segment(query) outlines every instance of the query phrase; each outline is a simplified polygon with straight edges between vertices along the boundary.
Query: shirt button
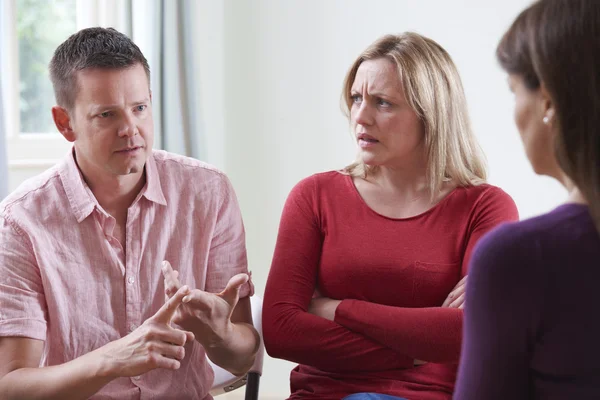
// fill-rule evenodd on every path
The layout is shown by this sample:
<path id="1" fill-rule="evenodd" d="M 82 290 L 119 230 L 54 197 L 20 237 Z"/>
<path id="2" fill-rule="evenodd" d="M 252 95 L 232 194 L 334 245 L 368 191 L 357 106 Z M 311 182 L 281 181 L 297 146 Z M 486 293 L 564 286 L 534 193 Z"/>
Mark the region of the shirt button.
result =
<path id="1" fill-rule="evenodd" d="M 136 324 L 132 323 L 131 323 L 129 327 L 130 328 L 130 332 L 132 332 L 136 329 L 137 329 L 138 326 Z"/>
<path id="2" fill-rule="evenodd" d="M 129 276 L 127 279 L 127 282 L 131 285 L 135 282 L 135 278 L 133 276 Z"/>

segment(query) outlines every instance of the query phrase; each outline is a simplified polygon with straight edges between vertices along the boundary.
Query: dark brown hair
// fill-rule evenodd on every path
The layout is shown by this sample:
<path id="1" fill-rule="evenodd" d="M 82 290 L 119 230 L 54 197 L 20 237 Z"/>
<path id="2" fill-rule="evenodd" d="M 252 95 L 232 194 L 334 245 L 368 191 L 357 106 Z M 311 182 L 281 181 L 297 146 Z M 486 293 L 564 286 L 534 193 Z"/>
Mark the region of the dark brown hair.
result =
<path id="1" fill-rule="evenodd" d="M 77 91 L 77 79 L 76 72 L 88 68 L 119 69 L 128 68 L 138 64 L 143 65 L 150 83 L 150 69 L 146 59 L 136 44 L 125 35 L 112 28 L 105 28 L 95 27 L 81 30 L 71 36 L 56 49 L 49 65 L 50 75 L 53 85 L 57 104 L 67 109 L 73 108 Z"/>
<path id="2" fill-rule="evenodd" d="M 542 84 L 553 101 L 555 112 L 552 128 L 557 130 L 555 149 L 558 162 L 565 173 L 577 186 L 588 202 L 596 226 L 600 231 L 600 0 L 539 0 L 519 15 L 502 39 L 497 48 L 497 57 L 501 65 L 508 73 L 523 77 L 527 89 L 538 90 Z"/>

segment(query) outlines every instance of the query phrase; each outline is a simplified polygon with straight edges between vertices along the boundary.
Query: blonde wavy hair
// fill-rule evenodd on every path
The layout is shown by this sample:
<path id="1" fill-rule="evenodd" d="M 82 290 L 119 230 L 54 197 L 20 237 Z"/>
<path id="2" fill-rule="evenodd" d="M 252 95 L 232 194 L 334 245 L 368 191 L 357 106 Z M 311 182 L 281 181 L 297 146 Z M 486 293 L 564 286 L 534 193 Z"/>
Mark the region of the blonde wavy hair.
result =
<path id="1" fill-rule="evenodd" d="M 408 103 L 419 117 L 424 125 L 426 151 L 428 163 L 427 177 L 432 195 L 440 191 L 444 182 L 451 181 L 458 186 L 472 186 L 486 182 L 486 167 L 485 158 L 472 130 L 462 83 L 456 67 L 448 53 L 435 41 L 413 32 L 406 32 L 398 35 L 385 35 L 369 46 L 354 62 L 345 78 L 342 96 L 342 107 L 349 119 L 352 105 L 351 89 L 359 67 L 364 61 L 385 58 L 395 64 Z M 365 165 L 360 158 L 343 169 L 344 173 L 365 178 L 378 167 Z"/>

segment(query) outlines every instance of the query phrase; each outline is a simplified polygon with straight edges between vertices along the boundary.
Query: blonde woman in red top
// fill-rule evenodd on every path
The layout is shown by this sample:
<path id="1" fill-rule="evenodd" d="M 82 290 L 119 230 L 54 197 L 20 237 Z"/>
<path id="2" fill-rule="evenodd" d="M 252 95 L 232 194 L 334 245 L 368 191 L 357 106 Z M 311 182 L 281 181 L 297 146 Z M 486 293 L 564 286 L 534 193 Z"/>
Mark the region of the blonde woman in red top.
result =
<path id="1" fill-rule="evenodd" d="M 299 363 L 291 375 L 291 399 L 339 400 L 344 397 L 369 399 L 396 398 L 441 400 L 451 399 L 461 345 L 462 307 L 467 280 L 467 266 L 473 246 L 483 235 L 502 222 L 518 220 L 514 201 L 499 188 L 487 184 L 483 156 L 471 128 L 463 89 L 457 70 L 447 52 L 434 41 L 414 33 L 383 36 L 366 49 L 352 65 L 344 83 L 343 96 L 358 149 L 357 161 L 343 169 L 314 175 L 303 180 L 293 189 L 284 207 L 276 248 L 265 293 L 263 323 L 265 345 L 269 355 Z"/>

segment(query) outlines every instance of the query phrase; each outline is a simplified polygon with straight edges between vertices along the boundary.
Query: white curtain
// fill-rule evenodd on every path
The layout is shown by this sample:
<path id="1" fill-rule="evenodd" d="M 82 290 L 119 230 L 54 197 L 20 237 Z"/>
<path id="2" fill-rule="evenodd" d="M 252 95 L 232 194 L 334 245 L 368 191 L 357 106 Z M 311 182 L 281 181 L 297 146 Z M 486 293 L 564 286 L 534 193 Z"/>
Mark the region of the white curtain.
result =
<path id="1" fill-rule="evenodd" d="M 192 0 L 157 0 L 159 6 L 155 10 L 155 17 L 157 37 L 153 46 L 155 50 L 151 66 L 152 73 L 155 77 L 153 91 L 153 103 L 159 117 L 156 121 L 163 149 L 200 159 L 206 159 L 203 131 L 200 119 L 201 114 L 197 81 L 198 69 L 195 63 L 195 53 L 200 50 L 192 33 L 192 25 L 194 16 Z"/>
<path id="2" fill-rule="evenodd" d="M 78 29 L 97 26 L 106 27 L 112 27 L 130 36 L 132 31 L 131 22 L 132 0 L 76 0 L 76 5 Z"/>

